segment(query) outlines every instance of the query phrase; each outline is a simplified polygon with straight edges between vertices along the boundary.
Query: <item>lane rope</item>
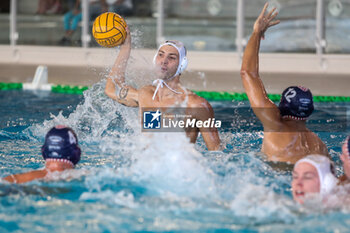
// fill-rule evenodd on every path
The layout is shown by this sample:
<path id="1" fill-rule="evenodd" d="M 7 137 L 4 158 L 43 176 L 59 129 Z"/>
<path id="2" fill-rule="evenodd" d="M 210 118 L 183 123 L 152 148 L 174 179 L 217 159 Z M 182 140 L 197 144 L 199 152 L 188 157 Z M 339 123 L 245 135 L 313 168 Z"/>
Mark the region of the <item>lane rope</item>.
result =
<path id="1" fill-rule="evenodd" d="M 192 91 L 199 96 L 204 98 L 210 101 L 230 101 L 234 100 L 241 101 L 248 100 L 246 93 L 225 92 L 205 91 Z M 62 85 L 51 85 L 51 91 L 55 93 L 70 94 L 77 94 L 81 95 L 81 94 L 90 87 L 84 86 Z M 350 96 L 313 96 L 314 102 L 350 102 Z M 8 83 L 0 82 L 0 90 L 23 90 L 23 83 Z M 268 96 L 272 101 L 276 102 L 280 100 L 281 96 L 280 94 L 268 94 Z"/>

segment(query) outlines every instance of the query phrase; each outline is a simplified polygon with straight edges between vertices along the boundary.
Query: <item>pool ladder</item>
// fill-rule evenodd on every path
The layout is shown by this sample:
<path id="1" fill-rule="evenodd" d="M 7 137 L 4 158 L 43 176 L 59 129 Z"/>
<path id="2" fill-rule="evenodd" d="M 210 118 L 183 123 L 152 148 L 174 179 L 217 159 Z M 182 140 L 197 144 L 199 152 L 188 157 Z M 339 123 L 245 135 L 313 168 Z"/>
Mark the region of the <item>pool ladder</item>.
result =
<path id="1" fill-rule="evenodd" d="M 47 66 L 38 66 L 35 73 L 33 80 L 31 83 L 24 83 L 23 85 L 23 89 L 26 90 L 38 90 L 51 91 L 51 88 L 52 84 L 48 84 L 48 70 Z"/>

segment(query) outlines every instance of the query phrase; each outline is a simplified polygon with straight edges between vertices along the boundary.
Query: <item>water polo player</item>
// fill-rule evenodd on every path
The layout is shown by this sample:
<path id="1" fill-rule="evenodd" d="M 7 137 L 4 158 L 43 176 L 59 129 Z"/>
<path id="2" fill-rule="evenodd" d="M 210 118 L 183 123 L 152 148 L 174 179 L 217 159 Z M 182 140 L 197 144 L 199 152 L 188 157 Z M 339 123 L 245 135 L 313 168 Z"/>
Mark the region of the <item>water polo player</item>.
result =
<path id="1" fill-rule="evenodd" d="M 139 90 L 125 84 L 125 73 L 131 50 L 131 36 L 128 28 L 126 41 L 120 46 L 120 51 L 107 80 L 105 91 L 106 95 L 124 105 L 132 107 L 138 107 L 141 113 L 143 108 L 159 108 L 163 111 L 172 107 L 185 107 L 187 110 L 194 109 L 191 113 L 192 119 L 204 121 L 214 117 L 214 113 L 210 104 L 204 99 L 195 94 L 181 85 L 180 80 L 181 75 L 187 67 L 187 57 L 185 45 L 178 41 L 167 41 L 160 46 L 154 58 L 153 62 L 155 66 L 155 73 L 156 79 L 152 85 L 143 86 Z M 200 131 L 208 149 L 209 150 L 218 150 L 220 146 L 220 141 L 217 130 L 214 126 L 207 129 L 193 127 L 191 130 L 186 130 L 186 134 L 192 143 L 195 143 Z"/>
<path id="2" fill-rule="evenodd" d="M 320 195 L 322 199 L 332 192 L 338 183 L 339 182 L 335 175 L 334 171 L 334 167 L 330 159 L 322 155 L 309 155 L 296 162 L 293 170 L 292 191 L 293 199 L 299 203 L 303 204 L 306 199 L 315 197 L 312 195 L 314 194 Z"/>
<path id="3" fill-rule="evenodd" d="M 278 13 L 274 9 L 266 14 L 268 4 L 266 3 L 261 13 L 255 22 L 253 32 L 250 38 L 244 53 L 241 71 L 241 77 L 253 111 L 262 123 L 264 128 L 264 137 L 261 151 L 267 155 L 269 160 L 294 163 L 308 154 L 315 154 L 328 155 L 327 148 L 317 135 L 310 131 L 306 126 L 306 119 L 310 116 L 313 111 L 313 100 L 311 92 L 307 88 L 295 86 L 288 87 L 282 94 L 281 102 L 278 107 L 268 98 L 262 81 L 259 76 L 259 53 L 260 41 L 264 36 L 265 31 L 270 27 L 279 23 L 279 20 L 274 20 Z"/>
<path id="4" fill-rule="evenodd" d="M 42 148 L 42 155 L 45 161 L 45 168 L 41 170 L 30 171 L 30 172 L 20 174 L 16 174 L 8 176 L 3 179 L 9 182 L 16 183 L 22 183 L 29 182 L 33 180 L 38 179 L 49 178 L 49 175 L 55 172 L 60 172 L 64 171 L 68 169 L 73 169 L 80 159 L 81 151 L 78 145 L 78 141 L 77 137 L 75 133 L 71 128 L 64 126 L 59 125 L 51 129 L 47 134 L 45 138 L 45 142 Z"/>

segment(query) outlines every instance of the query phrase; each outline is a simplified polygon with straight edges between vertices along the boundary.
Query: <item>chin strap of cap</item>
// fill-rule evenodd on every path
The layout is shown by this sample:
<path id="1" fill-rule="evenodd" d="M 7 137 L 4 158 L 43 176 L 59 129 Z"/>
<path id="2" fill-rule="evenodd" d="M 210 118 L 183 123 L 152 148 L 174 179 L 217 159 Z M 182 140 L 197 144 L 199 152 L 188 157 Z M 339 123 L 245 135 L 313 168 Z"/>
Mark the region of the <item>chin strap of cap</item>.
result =
<path id="1" fill-rule="evenodd" d="M 159 88 L 163 88 L 164 86 L 165 85 L 168 89 L 177 94 L 184 94 L 181 92 L 176 91 L 170 87 L 163 79 L 157 79 L 153 81 L 153 85 L 157 85 L 156 89 L 152 98 L 152 100 L 154 100 L 157 93 L 159 89 Z"/>

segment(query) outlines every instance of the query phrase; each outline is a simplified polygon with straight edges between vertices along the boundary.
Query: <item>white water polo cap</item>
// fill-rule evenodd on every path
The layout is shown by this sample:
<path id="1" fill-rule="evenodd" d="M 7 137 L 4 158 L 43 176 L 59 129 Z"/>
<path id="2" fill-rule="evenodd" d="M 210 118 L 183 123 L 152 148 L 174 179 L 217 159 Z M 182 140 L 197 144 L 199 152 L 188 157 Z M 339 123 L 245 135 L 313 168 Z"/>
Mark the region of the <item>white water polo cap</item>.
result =
<path id="1" fill-rule="evenodd" d="M 323 195 L 330 193 L 337 184 L 338 180 L 335 176 L 334 172 L 334 168 L 333 164 L 330 160 L 330 159 L 325 156 L 316 154 L 311 154 L 313 155 L 309 155 L 302 159 L 298 160 L 294 167 L 296 167 L 301 163 L 305 162 L 310 164 L 316 168 L 319 177 L 320 183 L 320 194 Z"/>
<path id="2" fill-rule="evenodd" d="M 186 48 L 182 42 L 174 40 L 168 40 L 164 42 L 166 43 L 161 44 L 158 49 L 157 52 L 154 57 L 153 61 L 154 65 L 156 62 L 156 58 L 159 52 L 160 48 L 164 46 L 164 45 L 168 45 L 172 46 L 177 49 L 177 50 L 179 54 L 179 64 L 176 72 L 174 76 L 170 78 L 173 78 L 183 73 L 187 67 L 188 63 L 187 56 L 187 52 Z"/>

